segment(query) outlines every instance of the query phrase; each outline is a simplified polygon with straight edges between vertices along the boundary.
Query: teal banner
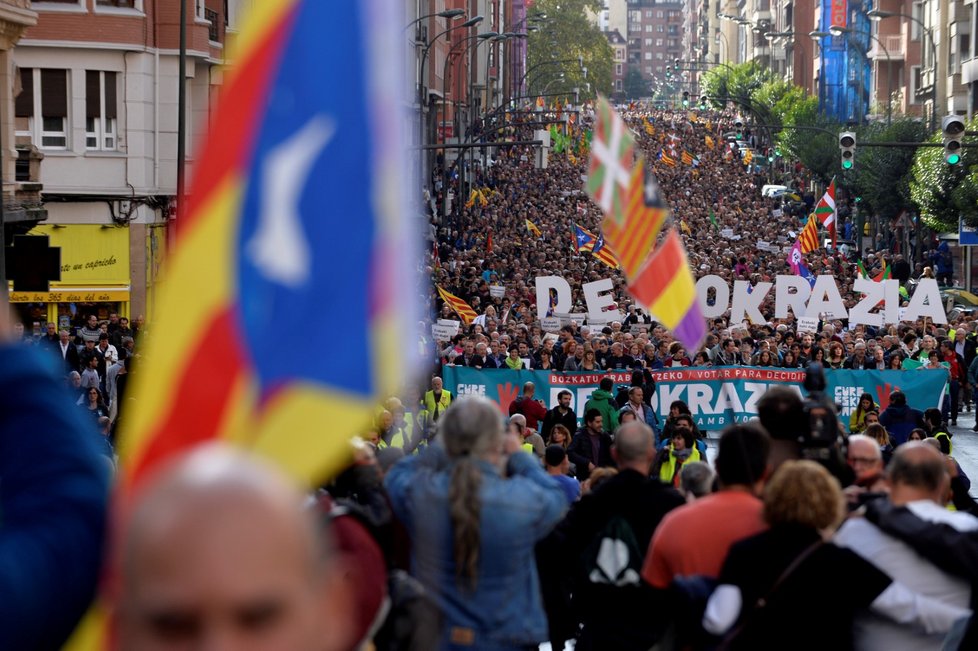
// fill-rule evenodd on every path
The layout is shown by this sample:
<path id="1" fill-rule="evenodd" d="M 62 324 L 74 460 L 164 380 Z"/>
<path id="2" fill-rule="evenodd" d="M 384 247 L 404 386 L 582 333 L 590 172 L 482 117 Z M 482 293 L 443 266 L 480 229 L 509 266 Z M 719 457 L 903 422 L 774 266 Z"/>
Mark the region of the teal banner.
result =
<path id="1" fill-rule="evenodd" d="M 752 367 L 677 368 L 652 371 L 657 384 L 651 403 L 660 416 L 667 415 L 671 402 L 682 399 L 689 407 L 701 430 L 718 430 L 732 423 L 748 421 L 757 415 L 756 401 L 772 386 L 788 386 L 803 395 L 804 370 Z M 630 384 L 631 373 L 574 373 L 497 369 L 481 370 L 456 366 L 443 366 L 444 387 L 457 396 L 480 395 L 495 401 L 506 414 L 510 404 L 519 394 L 524 383 L 531 380 L 536 386 L 536 396 L 551 408 L 557 404 L 557 394 L 564 389 L 571 392 L 573 405 L 580 423 L 585 403 L 604 377 L 612 377 L 616 389 Z M 846 424 L 862 393 L 870 393 L 883 410 L 888 405 L 890 393 L 898 389 L 906 394 L 910 406 L 920 410 L 940 406 L 948 376 L 945 369 L 905 371 L 828 370 L 826 395 L 840 408 L 839 416 Z"/>

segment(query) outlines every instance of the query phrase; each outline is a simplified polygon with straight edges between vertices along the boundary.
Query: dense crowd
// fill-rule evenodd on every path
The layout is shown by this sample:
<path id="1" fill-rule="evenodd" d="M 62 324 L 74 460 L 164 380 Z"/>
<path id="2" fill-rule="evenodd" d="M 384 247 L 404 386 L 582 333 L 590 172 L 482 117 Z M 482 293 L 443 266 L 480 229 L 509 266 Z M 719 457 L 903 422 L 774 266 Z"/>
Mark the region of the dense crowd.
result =
<path id="1" fill-rule="evenodd" d="M 452 172 L 431 201 L 428 269 L 434 283 L 465 300 L 479 316 L 450 341 L 422 338 L 425 356 L 435 369 L 442 363 L 469 363 L 488 368 L 515 364 L 508 357 L 527 359 L 534 367 L 567 370 L 607 368 L 608 355 L 620 369 L 631 360 L 649 366 L 744 364 L 795 368 L 814 358 L 834 367 L 860 368 L 865 364 L 890 367 L 921 354 L 926 339 L 938 350 L 940 341 L 964 324 L 973 339 L 974 323 L 961 313 L 945 329 L 928 322 L 900 323 L 883 328 L 849 327 L 841 319 L 820 323 L 816 333 L 799 332 L 793 313 L 785 319 L 773 319 L 773 292 L 760 307 L 765 323 L 729 323 L 724 317 L 711 321 L 708 338 L 700 350 L 684 350 L 629 298 L 621 275 L 587 251 L 579 252 L 572 236 L 576 223 L 598 233 L 600 209 L 583 194 L 584 157 L 551 155 L 547 169 L 536 169 L 531 151 L 503 148 L 484 170 L 475 166 L 476 186 L 485 187 L 486 202 L 461 202 Z M 785 184 L 800 193 L 797 203 L 785 195 L 774 199 L 760 196 L 766 169 L 744 163 L 735 142 L 724 140 L 730 114 L 708 113 L 691 122 L 687 114 L 625 112 L 625 118 L 636 137 L 637 149 L 653 166 L 653 172 L 682 231 L 695 277 L 714 274 L 728 280 L 772 281 L 777 274 L 791 274 L 783 249 L 791 244 L 816 200 L 811 179 L 801 167 L 784 173 Z M 835 276 L 848 309 L 857 303 L 858 294 L 849 290 L 861 263 L 871 277 L 887 266 L 905 288 L 920 277 L 951 276 L 948 246 L 932 241 L 921 262 L 912 266 L 895 229 L 883 229 L 874 246 L 862 251 L 851 245 L 815 251 L 804 260 L 813 273 Z M 535 277 L 561 275 L 571 284 L 573 312 L 586 312 L 581 284 L 611 277 L 617 306 L 623 319 L 593 328 L 581 323 L 552 347 L 546 344 L 536 304 Z M 432 314 L 441 319 L 458 318 L 433 290 L 425 295 Z M 844 237 L 854 226 L 841 192 L 838 202 L 838 232 Z M 682 164 L 678 152 L 688 150 L 697 157 L 698 165 Z M 441 215 L 446 191 L 455 193 L 449 214 Z M 657 157 L 660 151 L 672 152 L 677 163 L 667 166 Z M 630 325 L 650 323 L 650 333 L 633 334 Z M 759 239 L 781 248 L 776 252 L 757 249 Z M 491 286 L 504 286 L 506 294 L 493 296 Z M 541 230 L 536 237 L 526 225 L 528 220 Z M 967 367 L 957 377 L 964 383 Z"/>
<path id="2" fill-rule="evenodd" d="M 571 236 L 575 223 L 597 232 L 600 214 L 582 192 L 585 157 L 553 156 L 546 169 L 536 169 L 529 149 L 502 149 L 487 168 L 470 170 L 486 198 L 466 205 L 452 167 L 442 158 L 431 197 L 429 270 L 432 282 L 467 301 L 477 316 L 448 341 L 424 335 L 418 345 L 432 370 L 424 387 L 412 386 L 379 404 L 374 424 L 351 442 L 352 463 L 318 490 L 300 495 L 274 471 L 249 458 L 215 449 L 198 451 L 148 480 L 118 536 L 122 553 L 118 631 L 121 648 L 242 647 L 257 640 L 274 649 L 534 649 L 547 640 L 556 650 L 573 640 L 576 649 L 978 649 L 974 623 L 978 506 L 969 494 L 970 481 L 954 458 L 951 426 L 974 402 L 970 388 L 978 384 L 978 343 L 974 319 L 958 315 L 945 327 L 922 321 L 876 329 L 830 320 L 805 333 L 794 317 L 774 319 L 766 302 L 763 324 L 713 319 L 700 349 L 687 350 L 627 296 L 621 274 L 576 247 Z M 784 254 L 757 250 L 756 239 L 786 244 L 801 225 L 784 201 L 760 197 L 763 170 L 748 164 L 722 138 L 730 114 L 713 113 L 691 122 L 686 114 L 625 112 L 681 227 L 695 274 L 760 281 L 788 272 Z M 653 407 L 655 369 L 692 366 L 804 367 L 811 361 L 830 369 L 949 369 L 947 408 L 917 411 L 897 389 L 883 408 L 867 393 L 844 423 L 820 416 L 833 433 L 828 442 L 813 437 L 812 405 L 787 388 L 773 388 L 759 400 L 757 422 L 729 426 L 711 448 L 686 403 L 676 399 L 663 414 Z M 63 438 L 90 417 L 102 430 L 108 457 L 139 334 L 115 314 L 104 324 L 93 316 L 60 333 L 54 324 L 37 340 L 14 328 L 14 339 L 42 348 L 72 392 L 73 412 L 30 402 L 16 416 L 52 421 L 41 425 L 52 459 L 71 451 Z M 526 382 L 506 409 L 479 397 L 458 397 L 445 386 L 439 371 L 448 364 L 482 368 L 618 371 L 631 379 L 624 387 L 605 376 L 578 414 L 566 390 L 550 405 Z M 581 283 L 611 277 L 621 320 L 597 326 L 572 321 L 555 333 L 544 333 L 535 303 L 534 277 L 561 274 L 571 282 L 574 310 L 585 312 Z M 847 287 L 860 256 L 872 275 L 888 262 L 904 284 L 933 270 L 913 269 L 886 237 L 871 251 L 821 251 L 807 260 L 814 273 L 831 273 Z M 85 492 L 76 485 L 59 518 L 86 520 L 89 565 L 101 557 L 106 480 L 93 470 Z M 45 634 L 63 639 L 90 599 L 97 572 L 64 577 L 65 591 L 49 610 L 61 616 Z M 29 370 L 20 350 L 4 349 L 8 378 L 20 395 L 55 396 L 54 381 Z M 433 316 L 454 321 L 458 316 L 427 287 L 423 291 Z M 661 149 L 696 153 L 700 164 L 662 164 Z M 794 169 L 787 185 L 811 187 L 803 169 Z M 5 481 L 17 479 L 10 456 L 0 455 Z M 101 516 L 83 518 L 78 505 L 84 495 Z M 946 258 L 935 248 L 933 261 L 946 274 Z M 58 585 L 53 574 L 31 588 Z"/>

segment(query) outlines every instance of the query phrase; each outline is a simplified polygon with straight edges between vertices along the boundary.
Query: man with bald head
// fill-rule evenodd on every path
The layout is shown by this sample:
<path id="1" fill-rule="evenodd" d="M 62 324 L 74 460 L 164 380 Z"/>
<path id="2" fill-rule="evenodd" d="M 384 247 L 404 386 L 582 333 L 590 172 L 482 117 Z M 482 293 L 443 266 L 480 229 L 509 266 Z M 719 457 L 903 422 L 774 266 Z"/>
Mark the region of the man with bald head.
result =
<path id="1" fill-rule="evenodd" d="M 655 456 L 654 433 L 645 423 L 634 421 L 624 424 L 616 432 L 612 455 L 619 469 L 618 474 L 604 481 L 599 488 L 576 503 L 555 534 L 567 559 L 566 567 L 572 567 L 598 538 L 607 535 L 607 527 L 612 520 L 619 520 L 630 528 L 637 545 L 629 551 L 627 562 L 616 565 L 617 574 L 597 581 L 593 572 L 581 578 L 574 590 L 575 600 L 580 598 L 583 627 L 577 649 L 621 649 L 650 648 L 661 634 L 664 623 L 655 621 L 655 613 L 663 613 L 663 593 L 652 589 L 639 578 L 645 552 L 660 520 L 670 511 L 684 504 L 684 499 L 676 490 L 649 476 Z"/>
<path id="2" fill-rule="evenodd" d="M 350 648 L 347 599 L 333 569 L 310 512 L 303 509 L 303 497 L 280 473 L 245 455 L 219 447 L 209 447 L 190 454 L 143 489 L 125 529 L 122 550 L 122 595 L 117 603 L 121 649 L 144 651 L 193 648 L 213 650 L 250 649 L 325 651 Z"/>
<path id="3" fill-rule="evenodd" d="M 969 608 L 972 589 L 967 580 L 944 571 L 917 554 L 909 544 L 885 532 L 866 518 L 850 518 L 840 529 L 834 539 L 835 544 L 849 548 L 919 595 L 936 599 L 952 607 Z M 978 532 L 978 518 L 966 513 L 948 511 L 944 506 L 951 485 L 946 463 L 940 452 L 928 445 L 910 441 L 898 448 L 887 470 L 890 492 L 889 502 L 892 507 L 903 507 L 919 519 L 931 525 L 947 525 L 960 532 Z M 857 618 L 855 630 L 855 649 L 921 650 L 943 648 L 944 635 L 930 635 L 865 612 Z"/>

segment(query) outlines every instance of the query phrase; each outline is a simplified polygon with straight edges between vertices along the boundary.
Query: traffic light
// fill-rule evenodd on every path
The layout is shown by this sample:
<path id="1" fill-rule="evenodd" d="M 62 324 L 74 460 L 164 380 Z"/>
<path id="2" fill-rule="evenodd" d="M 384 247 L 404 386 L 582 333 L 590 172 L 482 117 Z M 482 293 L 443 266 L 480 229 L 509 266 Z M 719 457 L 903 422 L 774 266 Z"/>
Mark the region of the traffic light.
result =
<path id="1" fill-rule="evenodd" d="M 766 153 L 769 164 L 773 163 L 775 159 L 775 150 L 772 148 L 767 148 Z"/>
<path id="2" fill-rule="evenodd" d="M 684 91 L 682 95 L 682 104 L 685 109 L 689 106 L 689 93 L 688 91 Z"/>
<path id="3" fill-rule="evenodd" d="M 853 132 L 842 132 L 839 136 L 839 145 L 841 152 L 841 165 L 844 170 L 849 170 L 853 168 L 854 164 L 854 158 L 856 146 L 856 134 Z"/>
<path id="4" fill-rule="evenodd" d="M 961 160 L 962 139 L 965 133 L 965 125 L 963 120 L 960 116 L 949 115 L 942 118 L 942 131 L 944 147 L 944 153 L 945 161 L 950 165 L 958 165 Z"/>
<path id="5" fill-rule="evenodd" d="M 707 108 L 707 102 L 708 98 L 705 94 L 700 96 L 699 102 L 699 106 L 700 110 L 706 110 Z"/>
<path id="6" fill-rule="evenodd" d="M 742 118 L 738 117 L 734 120 L 735 137 L 738 141 L 743 139 L 743 135 L 744 123 Z"/>

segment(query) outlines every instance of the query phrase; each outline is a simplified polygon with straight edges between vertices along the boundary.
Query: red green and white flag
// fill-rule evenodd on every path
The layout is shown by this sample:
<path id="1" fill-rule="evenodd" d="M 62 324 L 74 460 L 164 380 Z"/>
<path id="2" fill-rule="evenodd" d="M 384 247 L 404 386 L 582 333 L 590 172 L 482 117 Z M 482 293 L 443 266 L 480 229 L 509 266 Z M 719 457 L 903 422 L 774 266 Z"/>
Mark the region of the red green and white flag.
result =
<path id="1" fill-rule="evenodd" d="M 832 239 L 832 247 L 836 248 L 836 215 L 835 192 L 835 179 L 833 178 L 827 190 L 816 206 L 814 212 L 821 225 L 828 231 Z"/>
<path id="2" fill-rule="evenodd" d="M 605 215 L 613 215 L 619 223 L 624 220 L 623 209 L 631 180 L 631 173 L 634 163 L 634 138 L 630 130 L 611 106 L 606 98 L 602 96 L 598 101 L 586 187 L 588 194 L 600 207 Z"/>

